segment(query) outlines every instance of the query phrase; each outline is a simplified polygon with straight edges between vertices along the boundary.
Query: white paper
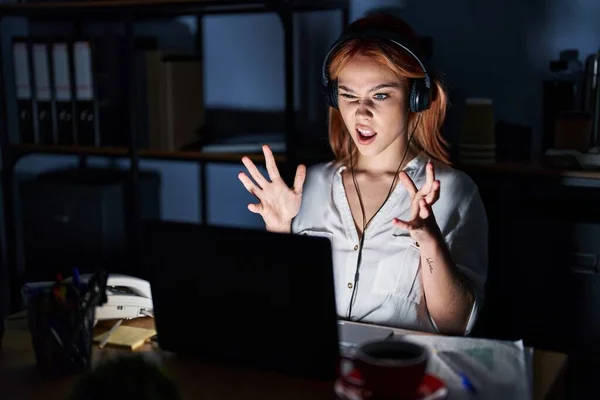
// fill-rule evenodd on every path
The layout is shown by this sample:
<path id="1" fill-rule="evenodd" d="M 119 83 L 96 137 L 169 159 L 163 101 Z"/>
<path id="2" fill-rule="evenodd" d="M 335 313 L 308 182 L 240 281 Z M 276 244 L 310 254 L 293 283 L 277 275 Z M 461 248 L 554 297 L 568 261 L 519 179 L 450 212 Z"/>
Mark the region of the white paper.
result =
<path id="1" fill-rule="evenodd" d="M 532 398 L 530 375 L 526 363 L 526 356 L 522 341 L 515 342 L 459 337 L 453 337 L 415 334 L 401 335 L 396 334 L 395 337 L 423 344 L 430 348 L 432 355 L 427 372 L 438 377 L 444 381 L 449 389 L 448 399 L 495 399 L 528 400 Z M 466 374 L 477 390 L 475 396 L 464 387 L 459 372 Z"/>

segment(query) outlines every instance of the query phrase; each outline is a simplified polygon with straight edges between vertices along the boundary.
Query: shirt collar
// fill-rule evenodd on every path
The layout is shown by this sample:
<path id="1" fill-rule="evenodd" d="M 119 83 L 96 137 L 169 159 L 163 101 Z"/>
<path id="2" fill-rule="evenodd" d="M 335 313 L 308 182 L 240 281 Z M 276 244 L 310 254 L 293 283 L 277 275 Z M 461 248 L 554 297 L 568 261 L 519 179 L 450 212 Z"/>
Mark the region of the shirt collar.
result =
<path id="1" fill-rule="evenodd" d="M 406 164 L 402 170 L 406 172 L 412 172 L 417 171 L 425 164 L 426 164 L 429 158 L 425 152 L 421 151 Z M 340 165 L 335 172 L 340 175 L 347 167 L 346 165 Z"/>

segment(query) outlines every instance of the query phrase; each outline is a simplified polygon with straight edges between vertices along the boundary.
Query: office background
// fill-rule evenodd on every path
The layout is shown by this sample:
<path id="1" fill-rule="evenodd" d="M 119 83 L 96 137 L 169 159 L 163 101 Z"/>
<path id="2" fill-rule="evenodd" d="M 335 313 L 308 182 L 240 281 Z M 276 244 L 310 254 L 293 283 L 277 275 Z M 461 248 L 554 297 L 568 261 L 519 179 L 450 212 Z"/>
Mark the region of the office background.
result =
<path id="1" fill-rule="evenodd" d="M 542 150 L 542 81 L 549 75 L 548 62 L 557 58 L 561 50 L 572 48 L 579 50 L 581 58 L 600 49 L 600 2 L 596 0 L 351 0 L 350 20 L 354 20 L 375 9 L 386 8 L 401 16 L 421 34 L 433 38 L 433 51 L 436 69 L 444 73 L 452 101 L 445 132 L 451 143 L 456 143 L 465 97 L 485 97 L 493 99 L 495 119 L 532 127 L 531 156 L 538 157 Z M 276 14 L 205 16 L 203 30 L 204 103 L 206 108 L 241 110 L 276 114 L 284 111 L 284 64 L 282 26 Z M 600 254 L 600 222 L 594 213 L 598 203 L 590 194 L 597 196 L 600 179 L 561 178 L 559 183 L 569 194 L 551 204 L 560 208 L 560 218 L 553 218 L 556 209 L 540 207 L 537 201 L 557 188 L 554 184 L 535 194 L 522 215 L 539 207 L 540 213 L 525 224 L 516 218 L 491 235 L 508 237 L 514 247 L 522 252 L 523 258 L 494 260 L 500 267 L 506 266 L 505 276 L 514 278 L 515 282 L 502 281 L 496 288 L 496 304 L 504 307 L 492 311 L 491 315 L 507 328 L 518 308 L 532 299 L 519 297 L 527 288 L 511 286 L 526 273 L 526 284 L 547 279 L 544 263 L 551 261 L 551 248 L 562 241 L 596 257 Z M 600 354 L 597 337 L 600 332 L 600 279 L 597 271 L 590 274 L 578 274 L 574 285 L 562 283 L 558 274 L 551 285 L 539 288 L 544 295 L 526 311 L 537 312 L 526 335 L 542 347 L 554 347 L 566 352 L 574 342 L 579 342 L 578 351 L 593 347 Z M 295 15 L 296 97 L 297 125 L 300 130 L 312 132 L 317 137 L 324 138 L 326 107 L 320 96 L 320 69 L 323 56 L 342 29 L 338 13 L 333 11 Z M 160 217 L 167 220 L 201 222 L 200 168 L 197 162 L 148 160 L 142 158 L 139 169 L 158 171 L 161 177 L 160 200 Z M 239 164 L 212 164 L 207 166 L 207 222 L 212 224 L 263 229 L 261 218 L 249 212 L 245 205 L 253 200 L 235 177 L 243 166 Z M 136 34 L 151 33 L 159 38 L 161 48 L 176 51 L 193 51 L 196 25 L 193 18 L 181 18 L 167 22 L 136 23 Z M 12 38 L 33 33 L 53 35 L 65 29 L 61 24 L 36 24 L 34 32 L 28 31 L 26 22 L 17 18 L 5 18 L 0 24 L 5 80 L 14 79 L 11 51 Z M 17 176 L 25 178 L 53 169 L 77 165 L 77 156 L 65 155 L 31 154 L 21 159 L 16 167 Z M 501 220 L 522 204 L 521 193 L 509 192 L 487 205 L 493 221 Z M 580 382 L 593 381 L 595 372 L 584 362 L 571 369 Z M 9 131 L 15 132 L 15 103 L 7 103 Z M 103 166 L 111 162 L 103 157 L 88 157 L 88 165 Z M 116 161 L 124 168 L 128 167 L 127 156 Z M 503 186 L 490 181 L 490 187 L 500 192 Z M 524 188 L 537 179 L 523 177 Z M 503 291 L 512 296 L 508 303 L 500 295 Z M 5 279 L 6 270 L 0 267 L 0 280 Z M 101 23 L 86 28 L 102 30 Z M 572 220 L 568 220 L 569 212 L 576 209 Z M 516 334 L 508 328 L 505 335 Z"/>
<path id="2" fill-rule="evenodd" d="M 484 193 L 491 224 L 491 255 L 492 285 L 488 291 L 495 334 L 501 337 L 527 337 L 538 346 L 568 350 L 572 346 L 594 343 L 600 353 L 600 343 L 593 339 L 600 330 L 600 312 L 592 305 L 600 303 L 598 259 L 600 244 L 599 220 L 593 216 L 600 179 L 561 178 L 547 184 L 525 173 L 519 182 L 512 176 L 501 176 L 497 181 L 485 174 L 476 178 Z M 532 128 L 530 158 L 538 157 L 542 150 L 542 83 L 549 75 L 548 65 L 566 48 L 578 49 L 582 58 L 598 50 L 600 34 L 600 6 L 596 0 L 498 1 L 478 2 L 473 0 L 385 1 L 351 0 L 350 20 L 354 20 L 373 10 L 384 9 L 403 17 L 422 35 L 433 38 L 433 67 L 443 73 L 450 92 L 451 105 L 444 133 L 455 150 L 466 97 L 492 98 L 495 119 Z M 269 131 L 280 124 L 285 102 L 282 23 L 275 14 L 251 15 L 205 16 L 203 27 L 204 106 L 206 110 L 229 110 L 232 114 L 243 112 L 274 115 L 278 123 L 264 117 L 254 126 L 227 127 L 242 134 L 246 128 Z M 141 159 L 140 170 L 158 172 L 160 176 L 160 218 L 167 220 L 193 222 L 257 229 L 264 229 L 260 217 L 249 212 L 245 205 L 253 200 L 236 178 L 243 164 L 208 164 L 206 168 L 207 221 L 201 221 L 201 170 L 197 162 Z M 338 11 L 295 14 L 295 65 L 297 129 L 324 142 L 326 133 L 326 108 L 320 93 L 320 71 L 323 55 L 342 30 Z M 179 18 L 160 22 L 135 24 L 135 35 L 157 35 L 160 49 L 193 53 L 196 27 L 193 18 Z M 36 23 L 30 26 L 17 18 L 5 18 L 1 24 L 3 60 L 6 82 L 14 78 L 11 52 L 12 37 L 54 35 L 69 32 L 69 27 L 58 23 Z M 78 165 L 78 157 L 74 155 L 29 154 L 16 164 L 16 179 L 27 179 L 50 170 Z M 584 253 L 583 261 L 595 260 L 595 265 L 584 274 L 572 272 L 569 260 L 558 259 L 552 249 L 562 256 Z M 16 102 L 7 102 L 9 132 L 15 132 Z M 103 167 L 115 162 L 113 158 L 88 156 L 87 165 Z M 98 23 L 83 26 L 88 33 L 101 33 L 107 24 Z M 129 163 L 126 156 L 116 159 L 116 164 L 127 170 Z M 560 271 L 548 268 L 558 264 Z M 551 197 L 558 189 L 560 196 Z"/>
<path id="3" fill-rule="evenodd" d="M 532 152 L 539 152 L 541 109 L 541 92 L 539 83 L 547 72 L 548 60 L 558 57 L 558 52 L 565 48 L 577 48 L 584 55 L 598 50 L 600 3 L 594 0 L 534 0 L 523 2 L 516 0 L 479 2 L 472 0 L 445 1 L 441 0 L 352 0 L 350 19 L 355 19 L 374 9 L 391 7 L 424 35 L 433 37 L 436 68 L 444 73 L 451 91 L 453 103 L 449 117 L 449 126 L 461 112 L 461 100 L 467 97 L 490 97 L 494 99 L 494 110 L 498 118 L 532 126 L 533 131 Z M 284 109 L 283 41 L 280 22 L 276 15 L 244 15 L 222 16 L 205 16 L 204 32 L 205 104 L 207 108 L 238 108 L 261 111 L 277 111 Z M 325 107 L 319 95 L 319 70 L 323 55 L 342 28 L 336 11 L 295 15 L 296 26 L 297 98 L 298 124 L 323 129 Z M 161 217 L 165 219 L 200 222 L 199 167 L 195 162 L 167 162 L 142 160 L 139 168 L 159 170 L 162 178 L 161 203 Z M 208 214 L 210 223 L 262 229 L 261 219 L 247 211 L 246 204 L 252 199 L 238 182 L 236 176 L 241 167 L 241 165 L 209 165 L 208 170 Z M 170 22 L 136 24 L 136 34 L 160 31 L 161 46 L 175 50 L 192 50 L 195 27 L 191 18 L 181 18 Z M 35 174 L 53 168 L 75 164 L 76 156 L 30 155 L 20 161 L 16 168 L 19 174 Z M 8 18 L 2 22 L 2 48 L 6 55 L 3 59 L 8 77 L 13 73 L 10 53 L 12 37 L 28 34 L 23 20 Z M 60 24 L 44 24 L 39 31 L 60 32 Z M 105 159 L 90 157 L 90 165 L 104 165 Z M 456 133 L 450 130 L 450 140 Z"/>

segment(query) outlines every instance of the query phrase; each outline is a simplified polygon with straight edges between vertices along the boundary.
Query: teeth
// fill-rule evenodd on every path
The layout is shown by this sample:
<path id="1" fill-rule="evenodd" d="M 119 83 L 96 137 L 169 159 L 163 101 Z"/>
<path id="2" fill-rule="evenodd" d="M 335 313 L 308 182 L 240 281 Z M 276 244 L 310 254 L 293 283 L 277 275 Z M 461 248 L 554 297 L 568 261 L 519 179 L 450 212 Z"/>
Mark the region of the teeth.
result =
<path id="1" fill-rule="evenodd" d="M 357 129 L 360 134 L 367 137 L 373 136 L 375 133 L 375 132 L 368 130 Z"/>

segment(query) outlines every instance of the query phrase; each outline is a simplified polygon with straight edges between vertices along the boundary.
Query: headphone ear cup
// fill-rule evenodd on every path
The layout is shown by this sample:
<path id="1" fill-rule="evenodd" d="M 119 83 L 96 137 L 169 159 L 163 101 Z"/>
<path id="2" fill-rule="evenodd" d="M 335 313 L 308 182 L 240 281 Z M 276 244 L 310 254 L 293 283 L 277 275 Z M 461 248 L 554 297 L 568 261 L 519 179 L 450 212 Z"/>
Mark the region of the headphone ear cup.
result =
<path id="1" fill-rule="evenodd" d="M 421 112 L 427 110 L 430 106 L 430 92 L 425 83 L 424 79 L 412 79 L 411 82 L 409 101 L 410 111 L 416 113 Z"/>
<path id="2" fill-rule="evenodd" d="M 418 97 L 416 86 L 416 80 L 412 79 L 410 84 L 409 101 L 409 108 L 411 112 L 415 113 L 419 112 L 418 107 L 418 101 L 417 97 Z"/>
<path id="3" fill-rule="evenodd" d="M 327 95 L 327 101 L 330 106 L 337 109 L 339 108 L 338 101 L 338 89 L 337 80 L 331 80 L 328 82 Z"/>

